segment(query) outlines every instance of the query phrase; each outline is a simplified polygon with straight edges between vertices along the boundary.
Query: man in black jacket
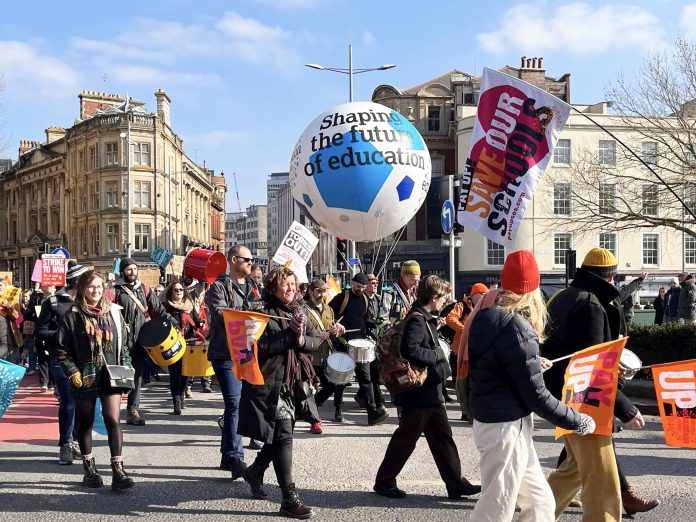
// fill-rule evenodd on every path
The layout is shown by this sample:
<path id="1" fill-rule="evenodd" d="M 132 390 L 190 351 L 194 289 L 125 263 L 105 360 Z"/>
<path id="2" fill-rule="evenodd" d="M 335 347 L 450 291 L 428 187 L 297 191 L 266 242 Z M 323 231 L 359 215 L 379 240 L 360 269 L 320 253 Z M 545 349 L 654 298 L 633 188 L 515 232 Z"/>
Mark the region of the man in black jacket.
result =
<path id="1" fill-rule="evenodd" d="M 586 256 L 569 288 L 558 293 L 549 301 L 550 327 L 548 338 L 542 348 L 542 355 L 549 359 L 565 356 L 597 344 L 617 339 L 626 334 L 626 327 L 618 290 L 612 283 L 619 262 L 609 250 L 594 247 Z M 570 434 L 565 440 L 565 449 L 570 456 L 548 477 L 557 503 L 556 516 L 560 515 L 577 492 L 576 484 L 580 483 L 583 490 L 583 498 L 587 498 L 592 505 L 603 505 L 604 512 L 619 521 L 621 514 L 621 501 L 629 514 L 654 508 L 660 502 L 639 498 L 630 486 L 618 465 L 610 437 L 595 435 L 583 438 Z M 616 396 L 614 414 L 630 429 L 641 429 L 645 423 L 639 411 L 619 389 Z M 547 388 L 560 400 L 565 374 L 569 359 L 555 364 L 544 375 Z"/>
<path id="2" fill-rule="evenodd" d="M 147 355 L 144 348 L 137 341 L 142 326 L 151 319 L 162 316 L 171 321 L 171 317 L 165 310 L 161 302 L 150 288 L 138 279 L 138 267 L 134 259 L 128 258 L 121 258 L 120 266 L 121 279 L 115 285 L 116 304 L 121 305 L 124 320 L 128 327 L 127 344 L 131 357 L 131 364 L 135 370 L 134 381 L 134 387 L 128 395 L 127 406 L 127 424 L 137 426 L 145 426 L 145 421 L 138 412 L 143 374 L 147 359 Z"/>
<path id="3" fill-rule="evenodd" d="M 58 326 L 67 312 L 73 307 L 77 279 L 89 269 L 71 261 L 66 274 L 66 287 L 61 288 L 53 295 L 44 300 L 41 305 L 41 310 L 35 326 L 35 340 L 40 349 L 48 351 L 50 362 L 50 369 L 55 381 L 55 385 L 59 394 L 58 420 L 59 424 L 59 464 L 64 465 L 72 464 L 75 459 L 81 459 L 81 452 L 77 443 L 75 431 L 75 402 L 70 393 L 69 381 L 62 368 L 56 356 L 56 350 L 58 346 Z"/>
<path id="4" fill-rule="evenodd" d="M 229 274 L 220 274 L 207 292 L 205 300 L 209 323 L 209 344 L 208 357 L 214 369 L 223 397 L 225 408 L 224 410 L 220 451 L 222 455 L 219 468 L 231 472 L 233 481 L 242 476 L 245 470 L 244 453 L 241 436 L 236 433 L 239 420 L 239 406 L 242 388 L 242 384 L 232 371 L 233 363 L 228 345 L 223 314 L 223 309 L 250 310 L 255 302 L 260 298 L 258 288 L 250 276 L 252 263 L 251 251 L 245 245 L 235 245 L 228 251 Z"/>
<path id="5" fill-rule="evenodd" d="M 367 339 L 367 331 L 372 325 L 372 319 L 369 313 L 369 301 L 364 292 L 369 282 L 366 274 L 361 272 L 352 277 L 350 288 L 335 296 L 328 305 L 333 309 L 336 318 L 345 327 L 346 331 L 355 330 L 344 334 L 344 338 L 349 341 L 353 339 Z M 366 405 L 368 416 L 368 425 L 372 426 L 385 422 L 389 416 L 383 404 L 376 404 L 374 391 L 371 379 L 370 366 L 369 362 L 360 363 L 356 362 L 355 374 L 359 385 L 359 393 Z M 342 414 L 338 405 L 336 411 L 336 419 L 342 418 Z"/>

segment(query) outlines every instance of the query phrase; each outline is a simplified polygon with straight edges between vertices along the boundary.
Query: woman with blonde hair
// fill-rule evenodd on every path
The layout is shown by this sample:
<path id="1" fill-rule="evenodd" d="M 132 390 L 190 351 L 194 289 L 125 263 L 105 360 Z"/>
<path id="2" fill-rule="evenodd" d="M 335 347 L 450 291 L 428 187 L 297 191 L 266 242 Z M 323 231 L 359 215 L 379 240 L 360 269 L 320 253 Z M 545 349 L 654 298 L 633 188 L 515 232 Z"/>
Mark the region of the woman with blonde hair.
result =
<path id="1" fill-rule="evenodd" d="M 532 412 L 554 424 L 586 436 L 594 431 L 594 422 L 591 417 L 571 409 L 553 397 L 545 387 L 542 373 L 551 364 L 539 358 L 539 344 L 545 330 L 547 313 L 539 287 L 541 277 L 532 252 L 521 250 L 508 254 L 501 275 L 501 287 L 492 306 L 478 310 L 472 321 L 468 339 L 470 394 L 470 408 L 474 419 L 473 428 L 475 442 L 480 454 L 482 493 L 471 516 L 471 521 L 499 521 L 512 520 L 516 505 L 520 507 L 519 521 L 554 522 L 555 500 L 542 470 L 532 441 L 533 423 Z"/>

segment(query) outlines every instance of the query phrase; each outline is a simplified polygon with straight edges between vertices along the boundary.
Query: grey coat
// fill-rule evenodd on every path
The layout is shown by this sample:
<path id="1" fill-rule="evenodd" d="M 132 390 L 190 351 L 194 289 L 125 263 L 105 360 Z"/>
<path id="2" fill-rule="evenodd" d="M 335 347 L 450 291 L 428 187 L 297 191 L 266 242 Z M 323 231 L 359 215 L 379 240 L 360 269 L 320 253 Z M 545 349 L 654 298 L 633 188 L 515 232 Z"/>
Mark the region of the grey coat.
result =
<path id="1" fill-rule="evenodd" d="M 679 319 L 689 320 L 693 321 L 696 320 L 696 286 L 693 279 L 689 279 L 681 284 L 682 288 L 679 296 L 678 315 Z"/>

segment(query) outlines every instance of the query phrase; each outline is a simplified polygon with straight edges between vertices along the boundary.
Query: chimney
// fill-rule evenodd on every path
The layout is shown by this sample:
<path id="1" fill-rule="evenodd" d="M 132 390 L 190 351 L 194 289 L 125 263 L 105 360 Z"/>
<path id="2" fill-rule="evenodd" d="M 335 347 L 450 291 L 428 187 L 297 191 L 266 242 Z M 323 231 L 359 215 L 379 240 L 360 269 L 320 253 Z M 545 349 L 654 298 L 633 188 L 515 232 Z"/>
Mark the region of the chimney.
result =
<path id="1" fill-rule="evenodd" d="M 533 58 L 532 59 L 532 69 L 536 69 L 537 67 L 537 58 L 535 57 Z"/>
<path id="2" fill-rule="evenodd" d="M 80 101 L 80 119 L 88 118 L 93 116 L 97 110 L 104 110 L 111 106 L 115 106 L 123 102 L 125 100 L 118 95 L 101 92 L 84 90 L 78 97 Z"/>
<path id="3" fill-rule="evenodd" d="M 520 68 L 524 68 L 525 66 L 525 62 L 526 58 L 527 57 L 523 56 L 521 58 Z"/>
<path id="4" fill-rule="evenodd" d="M 171 127 L 170 114 L 170 106 L 171 100 L 164 91 L 160 88 L 157 92 L 154 93 L 157 101 L 157 115 L 167 126 Z"/>
<path id="5" fill-rule="evenodd" d="M 26 153 L 36 148 L 40 147 L 41 143 L 37 141 L 27 140 L 20 140 L 19 153 L 20 157 Z"/>
<path id="6" fill-rule="evenodd" d="M 543 70 L 542 61 L 543 63 L 543 57 L 539 57 L 538 60 L 538 68 Z"/>
<path id="7" fill-rule="evenodd" d="M 56 127 L 50 127 L 45 130 L 46 136 L 46 143 L 47 145 L 56 141 L 64 137 L 66 133 L 65 129 Z"/>

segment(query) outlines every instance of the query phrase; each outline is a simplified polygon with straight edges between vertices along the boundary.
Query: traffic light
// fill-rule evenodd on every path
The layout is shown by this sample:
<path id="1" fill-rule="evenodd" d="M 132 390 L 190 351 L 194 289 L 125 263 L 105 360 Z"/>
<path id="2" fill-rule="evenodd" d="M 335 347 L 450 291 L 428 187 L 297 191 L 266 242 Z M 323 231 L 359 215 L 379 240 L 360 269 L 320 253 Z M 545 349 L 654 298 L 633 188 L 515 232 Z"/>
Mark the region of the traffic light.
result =
<path id="1" fill-rule="evenodd" d="M 337 272 L 346 272 L 348 269 L 348 242 L 346 238 L 336 237 L 336 262 Z"/>

